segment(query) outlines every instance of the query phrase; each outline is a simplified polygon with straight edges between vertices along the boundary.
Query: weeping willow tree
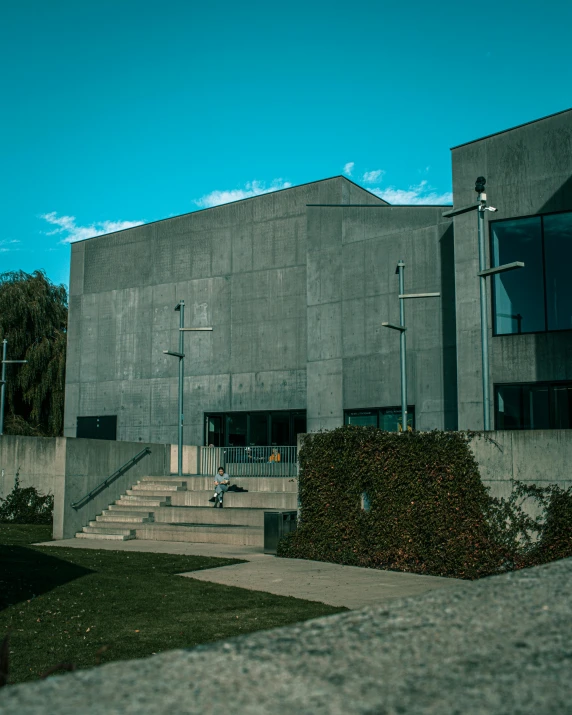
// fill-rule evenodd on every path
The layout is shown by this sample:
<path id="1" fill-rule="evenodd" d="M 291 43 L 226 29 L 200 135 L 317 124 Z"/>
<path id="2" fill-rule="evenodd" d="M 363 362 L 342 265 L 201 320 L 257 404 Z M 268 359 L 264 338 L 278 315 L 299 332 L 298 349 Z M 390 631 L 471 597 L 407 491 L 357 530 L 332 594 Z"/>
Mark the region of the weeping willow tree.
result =
<path id="1" fill-rule="evenodd" d="M 8 359 L 28 360 L 26 365 L 7 365 L 5 433 L 44 436 L 60 436 L 63 430 L 67 318 L 68 308 L 66 287 L 52 284 L 43 271 L 36 271 L 32 274 L 19 271 L 0 274 L 0 341 L 6 338 L 8 342 Z"/>

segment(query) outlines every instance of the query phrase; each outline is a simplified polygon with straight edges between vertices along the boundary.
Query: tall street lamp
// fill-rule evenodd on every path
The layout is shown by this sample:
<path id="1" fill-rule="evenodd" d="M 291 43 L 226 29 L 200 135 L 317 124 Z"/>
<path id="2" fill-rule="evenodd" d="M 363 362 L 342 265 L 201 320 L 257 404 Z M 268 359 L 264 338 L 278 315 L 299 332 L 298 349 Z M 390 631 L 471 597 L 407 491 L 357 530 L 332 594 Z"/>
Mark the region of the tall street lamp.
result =
<path id="1" fill-rule="evenodd" d="M 526 265 L 520 261 L 515 261 L 501 266 L 486 268 L 485 221 L 485 211 L 495 212 L 499 209 L 487 205 L 487 197 L 485 191 L 486 178 L 480 175 L 475 182 L 475 190 L 478 195 L 478 202 L 462 208 L 456 209 L 443 213 L 443 217 L 448 218 L 476 210 L 478 215 L 478 240 L 479 270 L 477 274 L 479 278 L 481 322 L 482 373 L 483 411 L 484 431 L 491 430 L 490 419 L 490 381 L 488 334 L 488 318 L 486 278 L 500 273 L 522 268 Z"/>
<path id="2" fill-rule="evenodd" d="M 164 354 L 170 355 L 178 358 L 179 362 L 178 402 L 178 476 L 182 476 L 182 463 L 183 429 L 184 418 L 183 409 L 183 389 L 184 367 L 184 332 L 203 332 L 212 331 L 213 327 L 193 328 L 184 328 L 184 309 L 185 305 L 184 300 L 180 300 L 174 310 L 180 314 L 179 341 L 179 352 L 174 351 L 164 350 Z"/>
<path id="3" fill-rule="evenodd" d="M 7 360 L 7 339 L 4 339 L 2 343 L 3 347 L 2 354 L 2 367 L 0 385 L 0 436 L 3 436 L 4 424 L 5 397 L 6 377 L 6 364 L 24 364 L 28 362 L 25 360 Z"/>
<path id="4" fill-rule="evenodd" d="M 407 432 L 407 381 L 406 358 L 406 339 L 405 314 L 404 300 L 421 298 L 440 297 L 440 293 L 427 293 L 405 294 L 404 281 L 404 274 L 405 262 L 402 260 L 398 262 L 395 273 L 399 275 L 399 294 L 398 292 L 400 315 L 400 321 L 399 325 L 392 324 L 388 322 L 383 322 L 381 326 L 400 331 L 400 363 L 401 395 L 402 431 Z"/>

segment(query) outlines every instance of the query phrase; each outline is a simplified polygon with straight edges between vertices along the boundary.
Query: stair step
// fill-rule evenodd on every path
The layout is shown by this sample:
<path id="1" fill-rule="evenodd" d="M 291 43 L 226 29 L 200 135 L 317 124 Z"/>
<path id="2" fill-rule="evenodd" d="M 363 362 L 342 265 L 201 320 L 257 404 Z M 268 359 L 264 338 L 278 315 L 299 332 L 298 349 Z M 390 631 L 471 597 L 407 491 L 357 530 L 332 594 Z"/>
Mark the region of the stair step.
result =
<path id="1" fill-rule="evenodd" d="M 298 496 L 296 492 L 283 492 L 255 491 L 239 492 L 229 491 L 224 494 L 224 506 L 231 508 L 238 508 L 274 510 L 295 510 L 298 506 Z M 208 507 L 213 505 L 210 500 L 213 496 L 214 488 L 206 490 L 194 490 L 173 494 L 171 501 L 171 507 Z"/>
<path id="2" fill-rule="evenodd" d="M 101 522 L 114 523 L 112 522 L 133 523 L 153 523 L 154 519 L 153 517 L 147 517 L 125 513 L 120 513 L 114 512 L 112 513 L 108 513 L 96 516 L 96 521 L 98 525 Z M 97 525 L 93 521 L 89 523 L 91 526 Z"/>
<path id="3" fill-rule="evenodd" d="M 187 481 L 172 480 L 163 482 L 154 480 L 150 481 L 138 481 L 137 485 L 132 488 L 134 489 L 144 491 L 155 491 L 159 489 L 167 491 L 183 491 L 187 489 Z"/>
<path id="4" fill-rule="evenodd" d="M 187 476 L 181 477 L 176 476 L 178 475 L 173 475 L 169 476 L 156 476 L 154 477 L 150 476 L 142 477 L 137 483 L 145 483 L 154 482 L 164 484 L 162 483 L 167 483 L 178 484 L 187 483 Z"/>
<path id="5" fill-rule="evenodd" d="M 154 512 L 144 508 L 148 505 L 143 506 L 128 504 L 119 505 L 117 504 L 111 504 L 106 511 L 112 511 L 116 512 L 127 513 L 133 515 L 153 516 Z"/>
<path id="6" fill-rule="evenodd" d="M 130 536 L 135 539 L 135 530 L 130 528 L 120 528 L 113 526 L 84 526 L 82 530 L 83 533 L 92 534 L 106 534 L 119 535 Z"/>
<path id="7" fill-rule="evenodd" d="M 135 539 L 135 535 L 113 534 L 105 534 L 101 533 L 97 534 L 96 533 L 92 534 L 90 533 L 80 532 L 75 535 L 75 538 L 93 539 L 104 540 L 108 540 L 123 541 Z"/>
<path id="8" fill-rule="evenodd" d="M 164 499 L 169 498 L 174 494 L 183 493 L 187 492 L 187 488 L 178 487 L 171 489 L 163 488 L 159 485 L 154 485 L 155 489 L 140 489 L 136 487 L 129 489 L 124 493 L 128 496 L 133 496 L 145 499 L 150 498 L 155 499 L 160 498 Z"/>
<path id="9" fill-rule="evenodd" d="M 128 496 L 123 496 L 115 502 L 116 505 L 121 506 L 129 506 L 129 505 L 145 507 L 163 507 L 171 505 L 171 499 L 169 498 L 163 499 L 155 497 L 156 498 L 146 497 L 148 498 L 137 497 L 126 495 Z"/>

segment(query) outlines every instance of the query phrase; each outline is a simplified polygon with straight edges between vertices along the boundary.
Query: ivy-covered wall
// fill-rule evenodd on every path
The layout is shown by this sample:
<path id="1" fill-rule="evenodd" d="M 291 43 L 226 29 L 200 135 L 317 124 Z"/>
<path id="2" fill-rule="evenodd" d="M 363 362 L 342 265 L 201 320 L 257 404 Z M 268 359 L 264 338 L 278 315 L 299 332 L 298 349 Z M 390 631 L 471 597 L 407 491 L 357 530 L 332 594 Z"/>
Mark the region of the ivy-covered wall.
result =
<path id="1" fill-rule="evenodd" d="M 370 428 L 346 426 L 332 431 L 310 435 L 304 441 L 300 453 L 299 489 L 301 509 L 298 530 L 280 542 L 278 555 L 471 579 L 513 568 L 519 568 L 537 562 L 540 546 L 551 551 L 541 525 L 532 522 L 520 509 L 517 501 L 509 503 L 492 498 L 482 481 L 475 457 L 469 446 L 472 436 L 458 432 L 417 432 L 398 434 Z M 554 558 L 572 553 L 572 538 L 556 525 L 559 547 L 551 552 Z M 557 488 L 560 514 L 565 524 L 572 499 L 571 493 Z M 547 504 L 551 503 L 551 494 L 542 494 Z"/>

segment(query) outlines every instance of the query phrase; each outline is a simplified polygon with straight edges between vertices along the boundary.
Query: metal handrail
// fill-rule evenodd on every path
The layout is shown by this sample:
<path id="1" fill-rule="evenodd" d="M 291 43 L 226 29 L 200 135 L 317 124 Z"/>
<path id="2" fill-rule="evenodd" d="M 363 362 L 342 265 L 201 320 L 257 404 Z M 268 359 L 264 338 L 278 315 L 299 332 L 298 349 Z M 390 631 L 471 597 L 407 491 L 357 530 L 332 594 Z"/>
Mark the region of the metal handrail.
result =
<path id="1" fill-rule="evenodd" d="M 107 478 L 100 484 L 86 495 L 75 503 L 71 503 L 72 508 L 76 509 L 82 506 L 95 496 L 106 488 L 116 479 L 127 471 L 146 455 L 151 453 L 152 450 L 148 447 L 146 447 L 128 461 Z"/>

